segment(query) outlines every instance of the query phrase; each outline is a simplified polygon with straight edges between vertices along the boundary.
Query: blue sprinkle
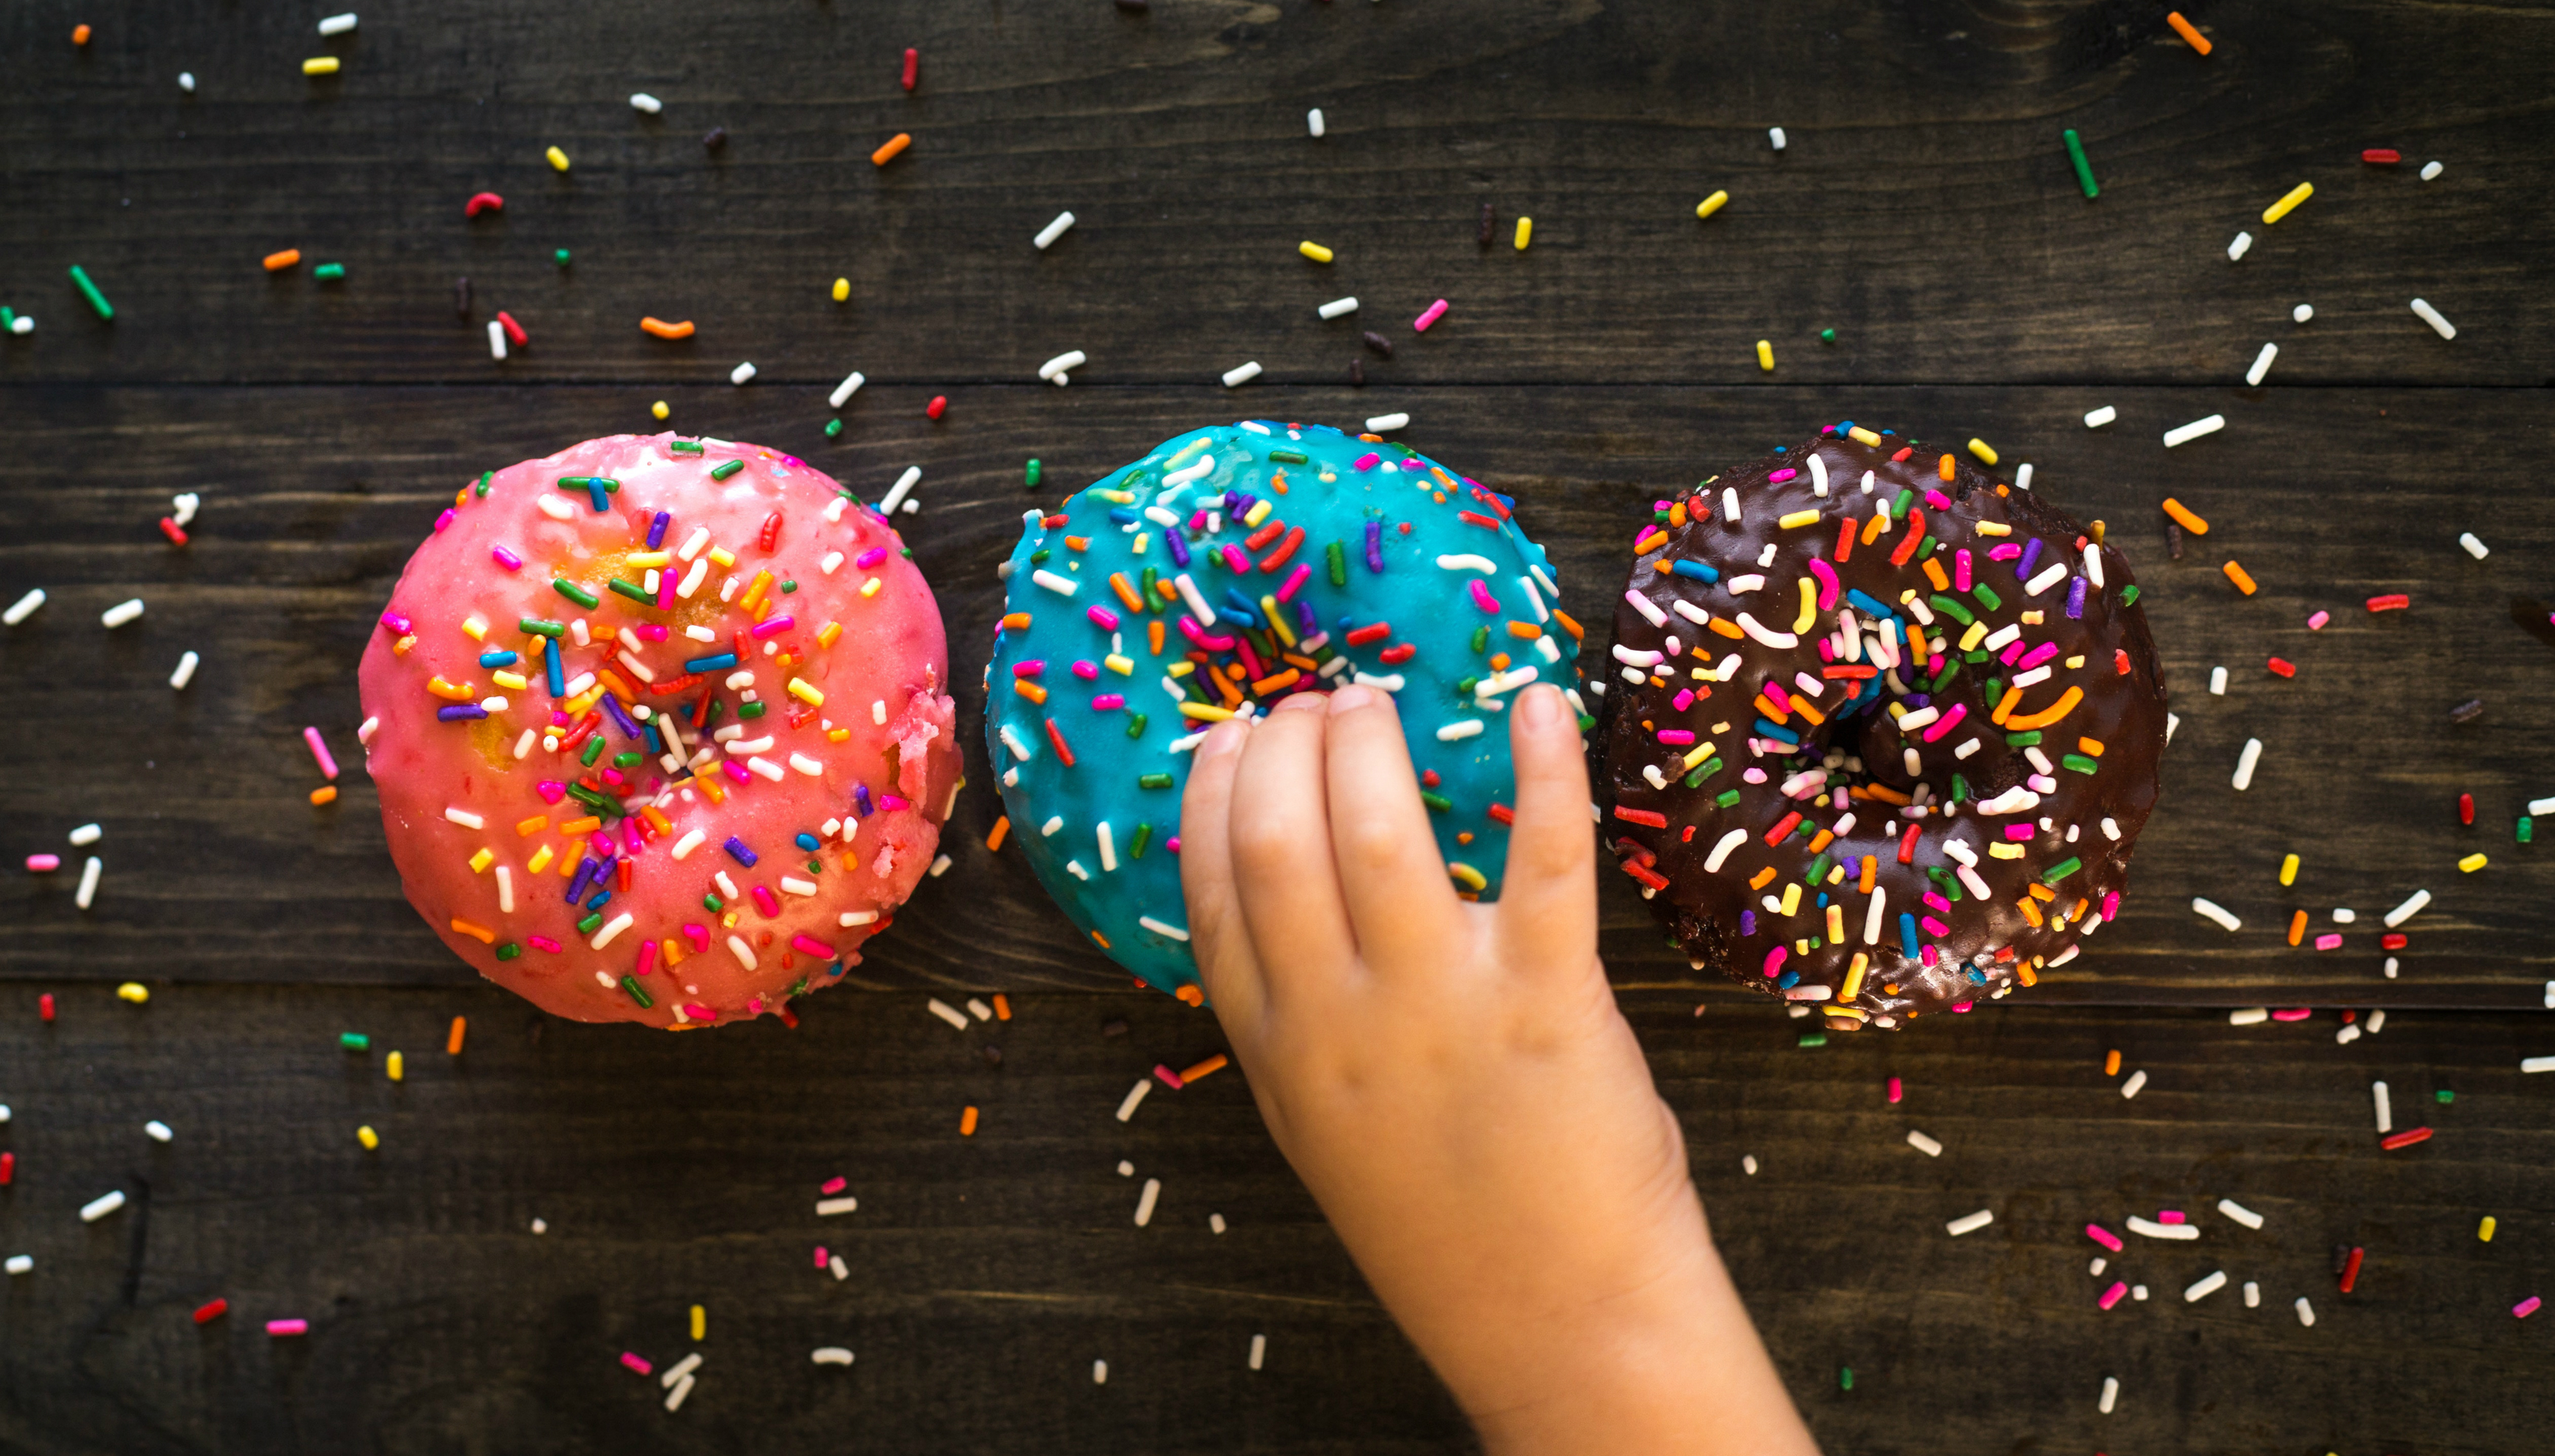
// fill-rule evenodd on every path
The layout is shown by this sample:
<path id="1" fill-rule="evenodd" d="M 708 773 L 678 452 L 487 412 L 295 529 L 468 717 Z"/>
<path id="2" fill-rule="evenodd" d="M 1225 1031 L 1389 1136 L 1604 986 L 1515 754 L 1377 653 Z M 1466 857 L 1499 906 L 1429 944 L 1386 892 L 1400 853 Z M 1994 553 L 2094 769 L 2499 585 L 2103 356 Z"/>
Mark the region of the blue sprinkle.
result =
<path id="1" fill-rule="evenodd" d="M 555 639 L 544 638 L 546 677 L 549 695 L 554 698 L 564 697 L 564 678 L 560 653 Z"/>
<path id="2" fill-rule="evenodd" d="M 1898 916 L 1900 936 L 1904 954 L 1911 960 L 1917 959 L 1920 954 L 1916 933 L 1915 918 L 1912 913 L 1901 911 Z"/>
<path id="3" fill-rule="evenodd" d="M 1138 511 L 1130 506 L 1118 506 L 1109 511 L 1109 519 L 1114 523 L 1123 525 L 1132 524 L 1141 519 Z"/>
<path id="4" fill-rule="evenodd" d="M 519 656 L 516 652 L 505 650 L 498 650 L 481 654 L 478 659 L 479 666 L 484 668 L 494 668 L 512 666 L 519 661 Z"/>
<path id="5" fill-rule="evenodd" d="M 1973 984 L 1982 985 L 1986 984 L 1986 978 L 1982 972 L 1976 969 L 1971 969 L 1966 972 L 1967 977 Z"/>
<path id="6" fill-rule="evenodd" d="M 609 506 L 607 495 L 599 477 L 587 477 L 585 483 L 593 510 L 598 515 L 607 513 Z"/>
<path id="7" fill-rule="evenodd" d="M 1671 563 L 1670 569 L 1674 574 L 1702 580 L 1708 583 L 1719 581 L 1721 573 L 1708 563 L 1691 559 L 1680 559 Z"/>
<path id="8" fill-rule="evenodd" d="M 597 891 L 593 899 L 586 903 L 585 908 L 589 911 L 599 910 L 612 899 L 613 892 L 608 889 L 602 889 Z"/>
<path id="9" fill-rule="evenodd" d="M 759 857 L 737 837 L 731 836 L 724 842 L 723 849 L 745 868 L 755 867 Z"/>
<path id="10" fill-rule="evenodd" d="M 1257 609 L 1256 603 L 1252 599 L 1237 588 L 1228 585 L 1226 599 L 1238 609 L 1246 613 L 1256 613 Z"/>
<path id="11" fill-rule="evenodd" d="M 707 672 L 735 667 L 739 662 L 738 655 L 732 651 L 688 660 L 684 664 L 685 672 Z"/>
<path id="12" fill-rule="evenodd" d="M 1787 970 L 1776 981 L 1776 988 L 1787 991 L 1799 983 L 1802 975 L 1796 970 Z"/>
<path id="13" fill-rule="evenodd" d="M 794 836 L 793 842 L 803 851 L 813 853 L 819 846 L 819 842 L 815 835 L 802 831 Z"/>
<path id="14" fill-rule="evenodd" d="M 1859 588 L 1849 588 L 1848 593 L 1849 601 L 1875 619 L 1892 616 L 1891 609 L 1887 606 Z"/>
<path id="15" fill-rule="evenodd" d="M 661 548 L 670 521 L 670 514 L 661 511 L 654 515 L 646 540 L 647 549 L 654 550 Z"/>
<path id="16" fill-rule="evenodd" d="M 437 717 L 439 721 L 448 722 L 483 719 L 489 716 L 486 710 L 477 706 L 455 704 L 438 708 Z"/>
<path id="17" fill-rule="evenodd" d="M 839 977 L 846 971 L 848 963 L 844 961 L 837 961 L 829 967 L 827 974 L 831 976 Z"/>
<path id="18" fill-rule="evenodd" d="M 1788 745 L 1797 747 L 1800 741 L 1798 735 L 1790 730 L 1776 725 L 1764 717 L 1760 717 L 1755 721 L 1754 730 L 1759 736 L 1775 740 Z"/>
<path id="19" fill-rule="evenodd" d="M 1226 608 L 1216 613 L 1219 621 L 1249 629 L 1255 629 L 1262 625 L 1259 615 L 1255 612 L 1238 611 L 1231 608 Z"/>
<path id="20" fill-rule="evenodd" d="M 653 721 L 643 726 L 643 734 L 647 749 L 651 756 L 660 756 L 666 752 L 665 746 Z"/>

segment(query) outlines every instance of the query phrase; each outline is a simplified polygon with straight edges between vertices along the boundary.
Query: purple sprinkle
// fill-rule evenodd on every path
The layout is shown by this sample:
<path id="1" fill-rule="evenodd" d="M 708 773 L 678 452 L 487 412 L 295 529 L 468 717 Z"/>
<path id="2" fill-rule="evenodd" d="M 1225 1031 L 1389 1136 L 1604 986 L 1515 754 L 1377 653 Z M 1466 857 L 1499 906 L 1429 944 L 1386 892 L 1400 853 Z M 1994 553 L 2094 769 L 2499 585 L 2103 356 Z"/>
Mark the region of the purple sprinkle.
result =
<path id="1" fill-rule="evenodd" d="M 855 786 L 854 796 L 857 811 L 860 816 L 866 818 L 874 812 L 871 795 L 866 784 Z"/>
<path id="2" fill-rule="evenodd" d="M 755 866 L 759 857 L 737 837 L 731 836 L 724 843 L 723 848 L 744 867 L 751 868 Z"/>
<path id="3" fill-rule="evenodd" d="M 1308 601 L 1298 599 L 1294 603 L 1301 635 L 1309 637 L 1318 633 L 1318 620 Z"/>
<path id="4" fill-rule="evenodd" d="M 670 513 L 660 511 L 654 515 L 646 540 L 647 549 L 654 550 L 661 548 L 670 521 Z"/>
<path id="5" fill-rule="evenodd" d="M 2082 619 L 2087 594 L 2088 580 L 2082 576 L 2075 576 L 2071 578 L 2066 614 L 2069 619 Z"/>
<path id="6" fill-rule="evenodd" d="M 505 546 L 495 545 L 490 547 L 492 557 L 503 567 L 509 571 L 519 570 L 523 563 L 521 556 Z"/>
<path id="7" fill-rule="evenodd" d="M 591 882 L 598 867 L 597 862 L 590 857 L 582 859 L 564 897 L 565 902 L 572 904 L 580 899 Z"/>
<path id="8" fill-rule="evenodd" d="M 1929 704 L 1931 697 L 1927 694 L 1906 694 L 1901 700 L 1911 711 L 1921 709 Z"/>
<path id="9" fill-rule="evenodd" d="M 1385 570 L 1381 548 L 1382 526 L 1380 521 L 1371 520 L 1366 523 L 1366 561 L 1371 571 L 1380 574 Z"/>
<path id="10" fill-rule="evenodd" d="M 2043 547 L 2043 542 L 2037 538 L 2032 538 L 2025 545 L 2021 554 L 2016 562 L 2015 573 L 2016 580 L 2027 580 L 2031 574 L 2033 565 Z"/>
<path id="11" fill-rule="evenodd" d="M 1167 530 L 1163 534 L 1164 542 L 1176 565 L 1184 569 L 1191 564 L 1191 554 L 1180 531 L 1176 528 Z"/>
<path id="12" fill-rule="evenodd" d="M 1756 912 L 1752 910 L 1743 910 L 1741 915 L 1740 933 L 1744 936 L 1753 936 L 1756 932 Z"/>
<path id="13" fill-rule="evenodd" d="M 600 704 L 617 729 L 624 737 L 636 740 L 643 736 L 638 724 L 621 705 L 615 695 L 607 692 L 600 700 Z"/>
<path id="14" fill-rule="evenodd" d="M 448 722 L 483 719 L 490 716 L 485 709 L 474 705 L 453 704 L 438 708 L 436 715 L 439 721 Z"/>

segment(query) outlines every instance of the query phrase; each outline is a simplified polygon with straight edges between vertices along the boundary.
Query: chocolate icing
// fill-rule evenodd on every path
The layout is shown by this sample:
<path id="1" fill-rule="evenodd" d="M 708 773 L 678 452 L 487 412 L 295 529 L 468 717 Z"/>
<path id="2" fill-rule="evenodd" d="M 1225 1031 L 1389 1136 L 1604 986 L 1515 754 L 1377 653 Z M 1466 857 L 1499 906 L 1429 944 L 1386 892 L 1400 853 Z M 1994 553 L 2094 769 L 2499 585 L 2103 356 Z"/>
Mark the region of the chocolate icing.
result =
<path id="1" fill-rule="evenodd" d="M 1643 528 L 1625 596 L 1619 600 L 1603 726 L 1595 734 L 1613 803 L 1602 832 L 1693 962 L 1785 998 L 1821 1004 L 1831 1028 L 1893 1027 L 1907 1017 L 2003 994 L 2075 955 L 2078 939 L 2117 914 L 2131 848 L 2155 801 L 2167 696 L 2128 560 L 2109 544 L 2098 548 L 2103 585 L 2088 580 L 2082 527 L 2040 496 L 2000 483 L 1962 458 L 1942 480 L 1940 447 L 1913 447 L 1886 432 L 1872 445 L 1836 426 L 1797 448 L 1728 470 L 1676 502 L 1689 515 Z M 1958 671 L 1934 693 L 1943 660 L 1930 651 L 1920 670 L 1901 642 L 1897 667 L 1859 681 L 1823 673 L 1874 666 L 1875 615 L 1853 603 L 1856 592 L 1888 608 L 1903 632 L 1922 607 Z M 2037 657 L 2051 676 L 2028 685 L 2008 713 L 2020 721 L 2055 707 L 2071 686 L 2083 697 L 2027 746 L 1992 720 L 2006 689 Z M 1976 663 L 1966 660 L 1964 612 L 1994 635 L 2019 624 L 2019 638 Z M 1932 743 L 1892 721 L 1891 703 L 1961 719 Z M 1769 645 L 1736 618 L 1778 640 L 1795 631 L 1804 579 L 1820 596 L 1814 626 L 1789 647 Z M 1937 591 L 1921 565 L 1929 553 L 1955 587 L 1959 550 L 1970 550 L 1973 590 Z M 1937 543 L 1891 563 L 1909 529 L 1904 499 Z M 1860 874 L 1870 855 L 1885 912 L 1874 935 Z M 1842 656 L 1840 608 L 1856 618 L 1861 664 Z M 1894 505 L 1886 533 L 1866 544 L 1876 501 Z M 1747 831 L 1715 872 L 1704 868 L 1731 830 Z M 1836 560 L 1841 519 L 1853 517 L 1857 535 L 1845 560 Z M 2037 793 L 2037 805 L 1987 815 L 1981 806 Z M 2062 562 L 2066 576 L 2027 594 L 2024 582 Z M 1874 793 L 1925 797 L 1920 817 Z M 1770 848 L 1765 835 L 1796 811 L 1802 823 Z M 1672 571 L 1678 560 L 1705 563 L 1718 581 Z M 1723 490 L 1736 490 L 1743 520 L 1726 521 Z M 1815 494 L 1813 451 L 1828 475 L 1825 499 Z M 2077 583 L 2085 583 L 2081 620 L 2066 615 Z M 1991 561 L 1989 550 L 2008 544 L 2030 554 Z M 1817 522 L 1783 528 L 1780 519 L 1815 509 Z M 1784 787 L 1826 765 L 1826 783 Z M 1789 886 L 1800 886 L 1793 915 L 1778 910 Z M 1917 827 L 1909 864 L 1899 859 L 1908 824 Z M 1901 750 L 1919 750 L 1922 771 L 1909 774 Z M 1685 759 L 1706 744 L 1716 751 L 1689 771 Z M 1809 564 L 1816 557 L 1834 571 L 1833 589 Z M 1753 592 L 1731 593 L 1750 574 L 1765 578 Z M 1822 690 L 1809 697 L 1794 675 L 1805 672 Z M 2034 826 L 2030 839 L 2008 839 L 2012 824 Z M 1947 840 L 1968 848 L 1972 866 L 1945 849 Z M 1801 733 L 1797 752 L 1777 740 L 1785 730 Z M 1835 937 L 1822 899 L 1842 911 Z M 1646 669 L 1623 659 L 1662 653 Z"/>

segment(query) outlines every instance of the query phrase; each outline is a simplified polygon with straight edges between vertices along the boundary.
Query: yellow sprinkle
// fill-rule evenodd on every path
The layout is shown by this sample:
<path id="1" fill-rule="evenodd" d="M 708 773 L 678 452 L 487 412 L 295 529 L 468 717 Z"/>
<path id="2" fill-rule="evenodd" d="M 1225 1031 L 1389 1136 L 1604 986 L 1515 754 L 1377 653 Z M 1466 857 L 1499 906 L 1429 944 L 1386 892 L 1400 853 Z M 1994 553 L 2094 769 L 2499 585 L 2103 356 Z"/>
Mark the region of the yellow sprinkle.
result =
<path id="1" fill-rule="evenodd" d="M 549 146 L 544 155 L 556 172 L 565 173 L 570 169 L 570 163 L 568 157 L 561 149 L 555 146 Z"/>
<path id="2" fill-rule="evenodd" d="M 1826 909 L 1828 942 L 1832 944 L 1841 942 L 1845 934 L 1842 917 L 1843 911 L 1842 906 L 1832 902 Z"/>
<path id="3" fill-rule="evenodd" d="M 1318 263 L 1329 264 L 1334 260 L 1334 250 L 1308 240 L 1299 243 L 1299 255 Z"/>
<path id="4" fill-rule="evenodd" d="M 714 564 L 724 569 L 735 564 L 735 555 L 722 546 L 712 545 L 707 553 Z"/>
<path id="5" fill-rule="evenodd" d="M 1182 716 L 1195 720 L 1212 722 L 1230 719 L 1233 715 L 1230 710 L 1207 704 L 1184 701 L 1178 705 Z"/>
<path id="6" fill-rule="evenodd" d="M 1786 884 L 1778 913 L 1787 917 L 1795 913 L 1798 910 L 1802 894 L 1802 887 L 1798 881 Z"/>
<path id="7" fill-rule="evenodd" d="M 116 993 L 119 999 L 135 1005 L 141 1005 L 149 1001 L 150 993 L 147 987 L 137 982 L 127 982 L 119 986 Z"/>
<path id="8" fill-rule="evenodd" d="M 2479 1241 L 2490 1243 L 2493 1239 L 2496 1229 L 2496 1218 L 2492 1215 L 2484 1215 L 2481 1220 L 2478 1230 Z"/>
<path id="9" fill-rule="evenodd" d="M 803 679 L 792 676 L 788 685 L 788 692 L 812 706 L 820 706 L 824 700 L 823 693 Z"/>
<path id="10" fill-rule="evenodd" d="M 652 404 L 651 413 L 656 420 L 663 421 L 669 418 L 670 412 L 668 403 L 662 400 Z"/>
<path id="11" fill-rule="evenodd" d="M 1800 606 L 1793 629 L 1795 633 L 1808 632 L 1816 620 L 1817 608 L 1817 586 L 1812 578 L 1804 576 L 1797 579 L 1800 595 Z"/>
<path id="12" fill-rule="evenodd" d="M 2290 853 L 2285 856 L 2279 871 L 2279 884 L 2285 887 L 2293 885 L 2301 862 L 2298 854 Z"/>
<path id="13" fill-rule="evenodd" d="M 1707 218 L 1724 206 L 1729 199 L 1729 194 L 1726 190 L 1717 190 L 1698 204 L 1695 210 L 1695 216 L 1699 219 Z"/>
<path id="14" fill-rule="evenodd" d="M 467 862 L 474 873 L 484 873 L 494 860 L 493 851 L 483 846 Z"/>
<path id="15" fill-rule="evenodd" d="M 2265 225 L 2275 223 L 2312 195 L 2314 189 L 2311 182 L 2303 182 L 2262 212 L 2261 220 Z"/>
<path id="16" fill-rule="evenodd" d="M 1999 456 L 1997 451 L 1982 439 L 1973 436 L 1967 443 L 1968 450 L 1978 459 L 1989 466 L 1993 466 L 1999 463 Z"/>
<path id="17" fill-rule="evenodd" d="M 358 1127 L 356 1135 L 360 1144 L 367 1150 L 376 1150 L 380 1145 L 380 1140 L 375 1130 L 368 1125 Z"/>
<path id="18" fill-rule="evenodd" d="M 862 587 L 859 594 L 865 598 L 874 597 L 880 592 L 883 586 L 882 578 L 872 577 L 867 580 Z"/>
<path id="19" fill-rule="evenodd" d="M 828 621 L 817 635 L 818 646 L 828 648 L 839 639 L 842 630 L 839 622 Z"/>
<path id="20" fill-rule="evenodd" d="M 1195 669 L 1195 664 L 1185 661 L 1170 663 L 1166 668 L 1167 674 L 1174 678 L 1184 677 L 1193 673 Z"/>
<path id="21" fill-rule="evenodd" d="M 827 741 L 837 743 L 847 741 L 850 736 L 850 729 L 837 728 L 826 730 Z"/>
<path id="22" fill-rule="evenodd" d="M 340 60 L 334 57 L 320 57 L 305 60 L 302 64 L 303 73 L 307 76 L 329 75 L 337 73 L 340 67 Z"/>
<path id="23" fill-rule="evenodd" d="M 1982 621 L 1974 621 L 1964 632 L 1958 645 L 1958 650 L 1965 653 L 1976 649 L 1978 642 L 1986 637 L 1989 631 L 1988 623 Z"/>
<path id="24" fill-rule="evenodd" d="M 547 868 L 553 858 L 554 852 L 551 846 L 544 844 L 527 864 L 527 873 L 538 874 Z"/>
<path id="25" fill-rule="evenodd" d="M 488 624 L 484 618 L 474 614 L 463 621 L 462 628 L 463 632 L 475 640 L 484 642 Z"/>
<path id="26" fill-rule="evenodd" d="M 1778 526 L 1782 529 L 1793 529 L 1817 524 L 1822 513 L 1816 509 L 1810 509 L 1787 514 L 1778 519 Z"/>
<path id="27" fill-rule="evenodd" d="M 1480 871 L 1462 862 L 1450 861 L 1446 865 L 1449 876 L 1473 892 L 1479 892 L 1487 888 L 1487 879 Z"/>
<path id="28" fill-rule="evenodd" d="M 1514 246 L 1516 251 L 1525 251 L 1529 244 L 1532 232 L 1532 220 L 1530 216 L 1521 216 L 1518 221 L 1514 236 Z"/>
<path id="29" fill-rule="evenodd" d="M 1254 504 L 1243 520 L 1244 526 L 1257 529 L 1274 510 L 1274 502 L 1267 499 L 1262 499 Z"/>
<path id="30" fill-rule="evenodd" d="M 498 685 L 514 691 L 522 691 L 528 688 L 528 679 L 521 674 L 508 670 L 500 669 L 492 672 L 492 680 Z"/>
<path id="31" fill-rule="evenodd" d="M 1876 432 L 1858 425 L 1849 428 L 1849 436 L 1871 447 L 1879 447 L 1882 437 Z"/>
<path id="32" fill-rule="evenodd" d="M 1762 371 L 1770 372 L 1775 368 L 1770 341 L 1762 339 L 1757 342 L 1756 348 L 1758 361 Z"/>
<path id="33" fill-rule="evenodd" d="M 704 1306 L 696 1304 L 690 1307 L 690 1338 L 695 1342 L 703 1341 L 706 1333 L 706 1311 Z"/>
<path id="34" fill-rule="evenodd" d="M 2003 523 L 1981 522 L 1974 527 L 1979 535 L 1991 537 L 2006 537 L 2011 535 L 2011 526 Z"/>
<path id="35" fill-rule="evenodd" d="M 404 1055 L 400 1050 L 389 1051 L 386 1061 L 386 1072 L 389 1079 L 395 1082 L 404 1081 Z"/>
<path id="36" fill-rule="evenodd" d="M 838 277 L 833 283 L 831 289 L 831 297 L 833 301 L 839 303 L 847 301 L 850 295 L 850 286 L 848 278 Z"/>
<path id="37" fill-rule="evenodd" d="M 1850 1000 L 1858 994 L 1869 963 L 1867 953 L 1856 951 L 1850 963 L 1847 976 L 1839 990 L 1838 1001 Z"/>
<path id="38" fill-rule="evenodd" d="M 669 550 L 631 552 L 625 558 L 625 565 L 635 569 L 661 568 L 669 564 L 673 554 Z"/>
<path id="39" fill-rule="evenodd" d="M 2458 868 L 2463 872 L 2472 873 L 2485 867 L 2489 859 L 2484 853 L 2475 853 L 2458 860 Z"/>
<path id="40" fill-rule="evenodd" d="M 1134 665 L 1132 660 L 1121 655 L 1111 654 L 1104 658 L 1104 666 L 1123 675 L 1132 675 Z"/>

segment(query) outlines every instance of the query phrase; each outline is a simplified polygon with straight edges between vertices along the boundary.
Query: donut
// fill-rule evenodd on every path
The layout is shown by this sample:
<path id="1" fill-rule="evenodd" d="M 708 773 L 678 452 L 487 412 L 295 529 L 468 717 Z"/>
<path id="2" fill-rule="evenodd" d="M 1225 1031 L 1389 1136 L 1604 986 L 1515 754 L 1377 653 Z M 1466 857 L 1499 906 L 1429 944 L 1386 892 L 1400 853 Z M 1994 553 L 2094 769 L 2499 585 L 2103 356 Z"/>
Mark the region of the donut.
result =
<path id="1" fill-rule="evenodd" d="M 1322 426 L 1246 422 L 1182 433 L 1067 498 L 1053 513 L 1032 512 L 1004 569 L 1009 587 L 986 677 L 988 753 L 999 771 L 1007 831 L 1076 929 L 1143 982 L 1194 1002 L 1200 998 L 1178 869 L 1179 808 L 1192 749 L 1214 721 L 1261 712 L 1281 696 L 1354 680 L 1394 693 L 1445 868 L 1462 896 L 1495 901 L 1505 861 L 1515 780 L 1502 713 L 1513 691 L 1536 680 L 1560 682 L 1576 704 L 1581 626 L 1559 610 L 1550 560 L 1513 521 L 1514 501 L 1400 444 Z"/>
<path id="2" fill-rule="evenodd" d="M 837 980 L 931 867 L 961 770 L 936 601 L 888 522 L 801 460 L 751 444 L 661 435 L 603 437 L 481 476 L 459 491 L 408 563 L 360 665 L 364 743 L 391 852 L 412 905 L 452 950 L 491 980 L 563 1018 L 688 1028 L 788 1011 L 790 999 Z"/>
<path id="3" fill-rule="evenodd" d="M 1894 1028 L 1920 1014 L 2002 997 L 2078 955 L 2081 939 L 2118 915 L 2132 846 L 2155 801 L 2167 696 L 2128 560 L 2038 494 L 1994 479 L 1955 454 L 1845 421 L 1798 446 L 1730 470 L 1659 506 L 1634 544 L 1635 561 L 1617 611 L 1604 723 L 1596 739 L 1612 803 L 1605 835 L 1692 964 L 1824 1012 L 1830 1029 Z"/>

